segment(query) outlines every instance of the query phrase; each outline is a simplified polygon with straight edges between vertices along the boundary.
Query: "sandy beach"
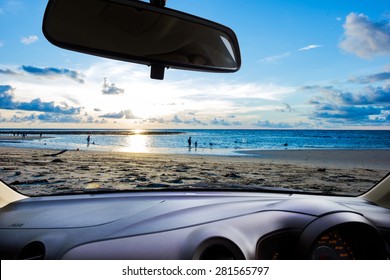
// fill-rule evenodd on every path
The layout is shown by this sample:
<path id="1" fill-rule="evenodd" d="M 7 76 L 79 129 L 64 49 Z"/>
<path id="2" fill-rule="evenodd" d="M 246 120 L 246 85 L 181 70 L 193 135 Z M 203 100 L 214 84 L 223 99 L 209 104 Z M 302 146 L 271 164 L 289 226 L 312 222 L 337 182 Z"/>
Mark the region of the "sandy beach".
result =
<path id="1" fill-rule="evenodd" d="M 173 188 L 183 185 L 199 186 L 211 188 L 222 188 L 227 185 L 232 188 L 262 186 L 292 188 L 296 190 L 317 191 L 328 193 L 335 193 L 346 192 L 354 194 L 363 192 L 370 188 L 390 171 L 390 150 L 312 150 L 250 151 L 251 156 L 246 155 L 233 157 L 223 156 L 179 155 L 155 154 L 139 154 L 114 152 L 64 151 L 0 147 L 0 179 L 23 193 L 29 195 L 76 192 L 86 190 L 111 190 L 115 189 L 124 190 L 160 189 Z"/>

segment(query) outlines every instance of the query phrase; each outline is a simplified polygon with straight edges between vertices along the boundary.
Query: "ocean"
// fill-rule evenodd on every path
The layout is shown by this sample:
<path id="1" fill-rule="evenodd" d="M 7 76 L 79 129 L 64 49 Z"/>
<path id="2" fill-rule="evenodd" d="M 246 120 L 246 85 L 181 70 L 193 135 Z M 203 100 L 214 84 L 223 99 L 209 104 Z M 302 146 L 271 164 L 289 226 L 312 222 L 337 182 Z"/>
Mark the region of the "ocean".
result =
<path id="1" fill-rule="evenodd" d="M 390 149 L 390 130 L 226 130 L 174 130 L 109 130 L 99 129 L 95 130 L 77 129 L 72 130 L 62 129 L 0 129 L 0 136 L 10 136 L 25 133 L 29 136 L 37 136 L 34 140 L 0 140 L 0 147 L 5 146 L 62 150 L 66 149 L 71 150 L 114 151 L 124 152 L 143 153 L 218 155 L 243 155 L 239 152 L 250 150 L 273 150 L 296 149 Z M 191 150 L 188 146 L 188 137 L 191 137 Z M 90 141 L 89 146 L 86 139 L 90 134 Z"/>

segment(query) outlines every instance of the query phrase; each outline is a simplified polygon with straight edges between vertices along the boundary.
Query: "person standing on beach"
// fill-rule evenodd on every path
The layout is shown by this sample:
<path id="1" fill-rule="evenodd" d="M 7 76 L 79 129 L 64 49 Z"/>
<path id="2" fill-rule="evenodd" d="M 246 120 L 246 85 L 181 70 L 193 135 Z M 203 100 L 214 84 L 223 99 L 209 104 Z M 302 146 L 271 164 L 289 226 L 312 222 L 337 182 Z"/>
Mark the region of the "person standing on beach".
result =
<path id="1" fill-rule="evenodd" d="M 90 142 L 90 135 L 88 135 L 87 140 L 87 146 L 89 146 Z"/>
<path id="2" fill-rule="evenodd" d="M 192 141 L 190 136 L 188 140 L 188 144 L 189 150 L 191 147 L 191 141 Z"/>

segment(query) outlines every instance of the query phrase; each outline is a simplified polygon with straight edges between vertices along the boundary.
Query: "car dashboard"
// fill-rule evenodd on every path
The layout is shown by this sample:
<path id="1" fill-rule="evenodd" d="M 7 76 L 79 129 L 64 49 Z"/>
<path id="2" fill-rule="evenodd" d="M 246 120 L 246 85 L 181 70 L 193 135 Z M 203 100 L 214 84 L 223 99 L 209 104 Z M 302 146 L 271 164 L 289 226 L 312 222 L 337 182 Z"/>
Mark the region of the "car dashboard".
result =
<path id="1" fill-rule="evenodd" d="M 99 194 L 87 194 L 39 197 L 33 197 L 14 202 L 0 209 L 0 259 L 7 259 L 145 259 L 267 259 L 388 259 L 390 250 L 390 209 L 377 206 L 358 197 L 325 196 L 290 193 L 227 191 L 154 191 Z"/>

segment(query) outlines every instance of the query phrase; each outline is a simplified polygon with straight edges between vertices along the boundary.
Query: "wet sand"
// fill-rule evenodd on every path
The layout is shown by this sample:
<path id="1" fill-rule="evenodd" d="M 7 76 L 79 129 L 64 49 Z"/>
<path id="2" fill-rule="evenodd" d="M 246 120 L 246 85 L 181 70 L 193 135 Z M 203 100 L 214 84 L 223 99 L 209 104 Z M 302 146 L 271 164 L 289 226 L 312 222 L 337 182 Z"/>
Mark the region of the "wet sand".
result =
<path id="1" fill-rule="evenodd" d="M 386 169 L 390 171 L 390 150 L 298 150 L 266 151 L 258 150 L 256 151 L 246 151 L 240 152 L 240 154 L 257 156 L 266 159 L 272 160 L 273 162 L 286 163 L 306 164 L 310 166 L 320 166 L 344 168 L 365 168 Z"/>
<path id="2" fill-rule="evenodd" d="M 227 186 L 233 188 L 263 186 L 268 187 L 282 187 L 308 191 L 320 191 L 326 193 L 335 193 L 346 192 L 353 194 L 365 192 L 388 173 L 390 169 L 390 150 L 328 150 L 311 150 L 295 151 L 291 150 L 273 151 L 251 151 L 252 156 L 211 156 L 189 155 L 143 154 L 113 152 L 65 151 L 13 148 L 0 147 L 0 178 L 12 187 L 27 195 L 79 192 L 85 190 L 134 190 L 178 188 L 183 185 L 189 185 L 194 187 L 217 188 L 223 188 Z"/>

